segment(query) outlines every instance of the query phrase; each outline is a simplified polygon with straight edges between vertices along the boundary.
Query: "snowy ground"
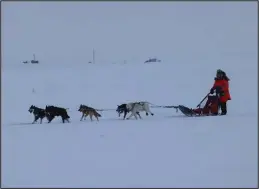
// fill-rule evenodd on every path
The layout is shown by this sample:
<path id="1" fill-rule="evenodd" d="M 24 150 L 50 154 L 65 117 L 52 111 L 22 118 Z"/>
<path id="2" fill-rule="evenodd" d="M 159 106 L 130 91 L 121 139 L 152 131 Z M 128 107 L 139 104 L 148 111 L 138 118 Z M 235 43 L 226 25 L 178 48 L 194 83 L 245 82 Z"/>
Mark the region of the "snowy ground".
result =
<path id="1" fill-rule="evenodd" d="M 208 91 L 213 83 L 213 79 L 218 65 L 212 64 L 201 64 L 166 62 L 155 64 L 145 64 L 140 63 L 124 64 L 93 65 L 87 64 L 64 64 L 64 66 L 56 64 L 22 65 L 7 64 L 3 66 L 2 73 L 2 187 L 9 187 L 257 187 L 257 136 L 257 69 L 255 64 L 243 64 L 239 58 L 235 66 L 226 64 L 223 67 L 231 78 L 230 87 L 232 98 L 228 106 L 229 112 L 228 116 L 191 118 L 182 116 L 173 109 L 165 109 L 153 108 L 154 117 L 143 115 L 143 120 L 121 120 L 115 111 L 103 111 L 100 122 L 87 120 L 80 123 L 80 114 L 77 110 L 80 104 L 85 104 L 100 109 L 115 109 L 118 104 L 131 101 L 145 100 L 158 105 L 177 105 L 181 104 L 194 108 Z M 48 104 L 69 108 L 71 123 L 62 124 L 60 119 L 56 119 L 50 124 L 31 124 L 33 117 L 28 111 L 31 104 L 44 108 Z"/>
<path id="2" fill-rule="evenodd" d="M 257 187 L 258 171 L 258 99 L 258 2 L 140 2 L 88 2 L 6 2 L 2 2 L 1 39 L 2 50 L 1 71 L 2 82 L 1 117 L 2 187 L 228 187 Z M 121 120 L 115 110 L 103 111 L 100 121 L 79 121 L 81 114 L 77 111 L 80 103 L 99 109 L 115 109 L 119 104 L 132 101 L 148 101 L 157 105 L 185 105 L 193 109 L 211 88 L 217 69 L 224 69 L 230 78 L 230 89 L 232 100 L 228 102 L 228 116 L 187 118 L 173 109 L 153 108 L 154 116 L 146 116 L 142 113 L 143 120 Z M 31 124 L 33 116 L 27 111 L 32 104 L 43 108 L 47 105 L 54 105 L 69 108 L 71 123 L 62 124 L 59 117 L 50 124 Z M 22 61 L 31 60 L 33 52 L 39 61 L 40 65 L 22 64 Z M 143 64 L 147 59 L 156 58 L 163 60 L 159 63 Z M 93 47 L 95 52 L 96 65 L 87 63 L 92 60 Z"/>

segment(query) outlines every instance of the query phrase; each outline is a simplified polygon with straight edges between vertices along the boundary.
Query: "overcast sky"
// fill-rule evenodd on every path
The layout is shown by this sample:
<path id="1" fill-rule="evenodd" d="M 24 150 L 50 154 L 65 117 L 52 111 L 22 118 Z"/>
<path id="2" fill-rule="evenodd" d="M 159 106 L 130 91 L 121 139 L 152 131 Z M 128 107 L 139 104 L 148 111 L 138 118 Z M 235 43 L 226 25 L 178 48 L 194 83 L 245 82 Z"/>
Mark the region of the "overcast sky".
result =
<path id="1" fill-rule="evenodd" d="M 33 52 L 39 60 L 46 62 L 87 62 L 92 59 L 92 49 L 96 48 L 96 62 L 108 62 L 125 60 L 132 61 L 141 61 L 154 56 L 161 59 L 170 60 L 186 60 L 191 57 L 215 57 L 227 54 L 243 53 L 249 55 L 257 52 L 257 18 L 257 2 L 251 2 L 70 2 L 10 2 L 4 1 L 2 5 L 2 50 L 4 63 L 18 63 L 24 60 L 31 60 Z"/>

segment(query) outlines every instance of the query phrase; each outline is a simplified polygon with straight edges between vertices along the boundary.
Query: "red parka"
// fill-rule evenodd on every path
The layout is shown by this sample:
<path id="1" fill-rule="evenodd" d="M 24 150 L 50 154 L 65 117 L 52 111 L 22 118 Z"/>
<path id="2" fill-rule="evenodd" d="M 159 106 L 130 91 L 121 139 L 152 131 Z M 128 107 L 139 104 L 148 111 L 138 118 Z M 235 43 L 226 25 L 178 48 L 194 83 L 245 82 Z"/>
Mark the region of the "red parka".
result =
<path id="1" fill-rule="evenodd" d="M 213 87 L 214 88 L 220 87 L 221 89 L 224 93 L 224 95 L 222 96 L 220 96 L 220 102 L 224 102 L 222 103 L 229 101 L 227 100 L 231 100 L 231 98 L 229 90 L 229 84 L 227 79 L 223 78 L 221 79 L 215 79 L 215 81 Z"/>

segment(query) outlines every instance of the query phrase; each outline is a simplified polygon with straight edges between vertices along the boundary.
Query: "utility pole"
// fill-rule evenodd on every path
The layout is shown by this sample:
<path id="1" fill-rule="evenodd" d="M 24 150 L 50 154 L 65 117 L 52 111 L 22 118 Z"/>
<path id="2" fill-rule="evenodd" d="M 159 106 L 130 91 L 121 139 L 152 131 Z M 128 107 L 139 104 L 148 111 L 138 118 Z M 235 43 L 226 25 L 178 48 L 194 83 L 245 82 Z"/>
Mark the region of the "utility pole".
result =
<path id="1" fill-rule="evenodd" d="M 93 64 L 95 64 L 95 50 L 93 48 Z"/>

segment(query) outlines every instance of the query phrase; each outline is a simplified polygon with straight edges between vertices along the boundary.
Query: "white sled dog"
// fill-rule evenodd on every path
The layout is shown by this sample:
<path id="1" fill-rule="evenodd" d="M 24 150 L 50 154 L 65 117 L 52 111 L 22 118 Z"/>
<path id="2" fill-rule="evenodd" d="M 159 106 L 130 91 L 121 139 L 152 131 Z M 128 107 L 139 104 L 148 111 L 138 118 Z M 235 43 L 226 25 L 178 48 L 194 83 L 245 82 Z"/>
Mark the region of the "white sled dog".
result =
<path id="1" fill-rule="evenodd" d="M 127 110 L 132 112 L 130 116 L 126 119 L 130 119 L 133 115 L 136 119 L 138 119 L 137 116 L 138 115 L 141 120 L 143 118 L 136 112 L 145 111 L 147 116 L 150 114 L 148 114 L 149 112 L 152 116 L 154 115 L 150 110 L 149 104 L 152 104 L 148 102 L 144 102 L 142 101 L 140 102 L 136 102 L 128 103 L 126 106 Z"/>

